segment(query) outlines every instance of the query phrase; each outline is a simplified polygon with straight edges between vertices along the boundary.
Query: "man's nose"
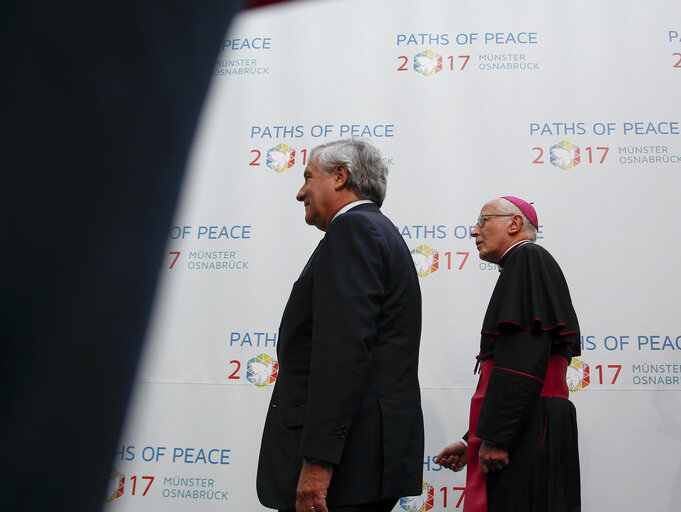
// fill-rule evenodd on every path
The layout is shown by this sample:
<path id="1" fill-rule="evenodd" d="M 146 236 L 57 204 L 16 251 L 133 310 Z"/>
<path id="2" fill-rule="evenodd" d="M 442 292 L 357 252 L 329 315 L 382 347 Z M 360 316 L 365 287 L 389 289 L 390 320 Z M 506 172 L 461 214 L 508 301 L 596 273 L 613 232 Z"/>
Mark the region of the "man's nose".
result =
<path id="1" fill-rule="evenodd" d="M 476 237 L 480 235 L 480 229 L 478 225 L 476 224 L 470 232 L 471 236 Z"/>
<path id="2" fill-rule="evenodd" d="M 304 199 L 304 195 L 303 187 L 301 187 L 296 196 L 296 200 L 301 201 L 305 200 Z"/>

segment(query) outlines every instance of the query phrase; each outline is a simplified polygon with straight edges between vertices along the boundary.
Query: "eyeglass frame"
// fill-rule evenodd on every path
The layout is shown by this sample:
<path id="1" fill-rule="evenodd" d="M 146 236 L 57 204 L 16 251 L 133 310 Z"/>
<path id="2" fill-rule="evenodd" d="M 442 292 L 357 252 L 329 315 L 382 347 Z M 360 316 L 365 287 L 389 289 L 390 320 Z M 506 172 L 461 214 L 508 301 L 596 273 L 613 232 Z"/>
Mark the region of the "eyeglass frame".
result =
<path id="1" fill-rule="evenodd" d="M 486 214 L 482 215 L 482 214 L 478 217 L 476 225 L 481 229 L 484 227 L 486 217 L 511 217 L 515 215 L 516 214 Z"/>

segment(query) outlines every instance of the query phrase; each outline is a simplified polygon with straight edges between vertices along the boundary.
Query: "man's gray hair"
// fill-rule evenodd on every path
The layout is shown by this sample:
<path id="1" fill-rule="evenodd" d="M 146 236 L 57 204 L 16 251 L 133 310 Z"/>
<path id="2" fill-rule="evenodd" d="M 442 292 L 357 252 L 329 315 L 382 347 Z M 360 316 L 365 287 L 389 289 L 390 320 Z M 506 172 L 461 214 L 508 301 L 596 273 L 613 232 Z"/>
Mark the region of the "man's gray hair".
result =
<path id="1" fill-rule="evenodd" d="M 535 243 L 537 236 L 537 229 L 529 220 L 517 206 L 510 201 L 504 198 L 499 198 L 503 200 L 498 201 L 498 206 L 503 214 L 521 215 L 523 218 L 522 232 L 526 234 L 531 241 Z"/>
<path id="2" fill-rule="evenodd" d="M 318 146 L 311 150 L 310 160 L 326 175 L 333 171 L 340 164 L 347 168 L 349 177 L 348 184 L 360 199 L 369 199 L 381 207 L 386 194 L 388 169 L 379 151 L 372 144 L 365 140 L 353 138 L 333 141 Z"/>

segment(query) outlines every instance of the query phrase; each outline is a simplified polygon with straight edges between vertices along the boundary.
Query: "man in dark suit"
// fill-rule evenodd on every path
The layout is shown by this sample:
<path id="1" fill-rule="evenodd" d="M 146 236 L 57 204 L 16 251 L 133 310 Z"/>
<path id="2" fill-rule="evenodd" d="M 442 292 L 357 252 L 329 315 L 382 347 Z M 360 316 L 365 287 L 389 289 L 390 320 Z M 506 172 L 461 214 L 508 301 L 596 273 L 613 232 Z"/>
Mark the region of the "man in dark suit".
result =
<path id="1" fill-rule="evenodd" d="M 279 369 L 263 433 L 257 480 L 258 497 L 264 506 L 285 510 L 329 512 L 390 511 L 401 497 L 422 493 L 423 425 L 418 378 L 418 358 L 421 324 L 421 295 L 415 268 L 409 251 L 392 222 L 379 211 L 385 195 L 387 169 L 378 151 L 366 141 L 355 139 L 330 142 L 313 149 L 297 199 L 305 204 L 305 221 L 326 233 L 293 287 L 281 321 L 277 346 Z"/>

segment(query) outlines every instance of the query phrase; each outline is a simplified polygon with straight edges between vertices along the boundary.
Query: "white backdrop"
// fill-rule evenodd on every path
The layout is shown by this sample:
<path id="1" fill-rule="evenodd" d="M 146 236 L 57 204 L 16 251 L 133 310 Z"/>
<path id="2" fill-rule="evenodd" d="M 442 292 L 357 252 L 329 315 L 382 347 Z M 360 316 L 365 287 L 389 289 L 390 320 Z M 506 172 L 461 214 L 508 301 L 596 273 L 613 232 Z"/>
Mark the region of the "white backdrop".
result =
<path id="1" fill-rule="evenodd" d="M 169 234 L 167 255 L 134 398 L 113 467 L 108 511 L 263 510 L 255 496 L 255 475 L 261 431 L 276 371 L 276 331 L 290 288 L 322 234 L 303 222 L 303 207 L 295 201 L 308 151 L 321 142 L 355 134 L 368 137 L 382 150 L 390 169 L 388 195 L 383 209 L 405 238 L 422 273 L 424 316 L 420 368 L 426 435 L 423 502 L 398 504 L 396 510 L 460 510 L 466 474 L 440 470 L 431 461 L 441 448 L 465 432 L 482 317 L 498 272 L 478 259 L 469 231 L 483 203 L 499 195 L 517 195 L 535 203 L 541 226 L 540 241 L 560 263 L 569 283 L 582 330 L 583 356 L 574 361 L 569 380 L 579 419 L 583 510 L 677 510 L 681 501 L 681 348 L 678 257 L 681 241 L 678 193 L 681 182 L 681 4 L 677 1 L 460 1 L 330 0 L 292 3 L 242 13 L 228 31 L 198 132 L 179 209 Z"/>

